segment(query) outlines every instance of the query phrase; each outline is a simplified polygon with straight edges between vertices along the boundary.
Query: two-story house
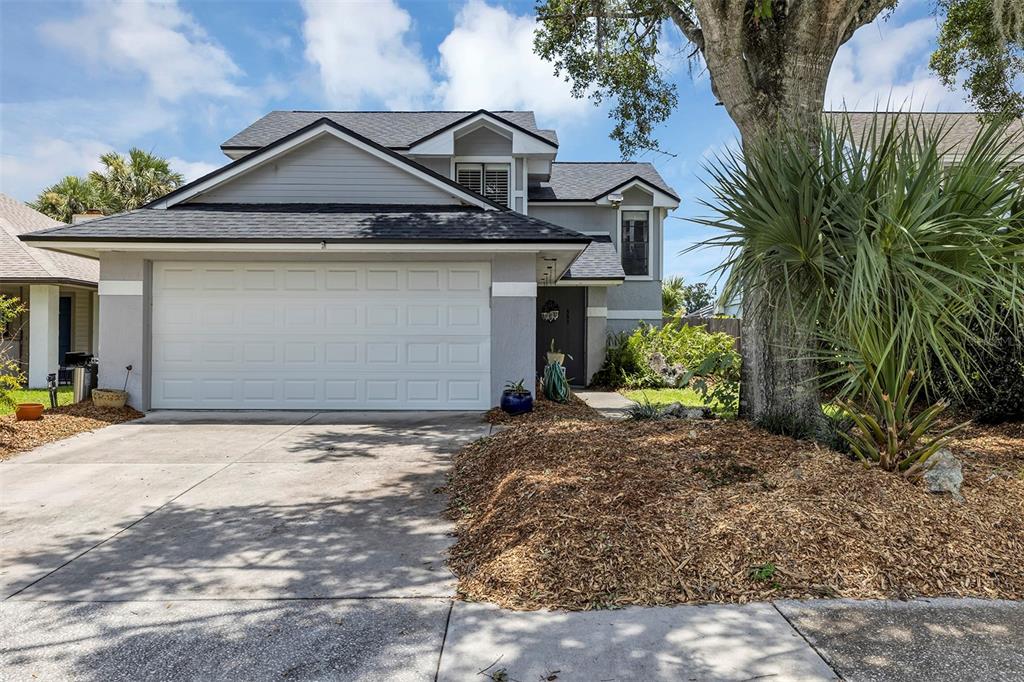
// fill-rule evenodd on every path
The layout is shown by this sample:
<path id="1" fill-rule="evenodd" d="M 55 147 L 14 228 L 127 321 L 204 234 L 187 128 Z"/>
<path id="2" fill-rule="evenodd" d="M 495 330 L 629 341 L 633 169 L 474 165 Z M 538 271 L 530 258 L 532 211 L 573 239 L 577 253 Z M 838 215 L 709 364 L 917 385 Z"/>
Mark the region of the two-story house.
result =
<path id="1" fill-rule="evenodd" d="M 586 383 L 603 361 L 607 333 L 661 320 L 660 289 L 664 220 L 680 200 L 649 163 L 560 163 L 556 132 L 539 128 L 532 112 L 271 112 L 221 145 L 232 162 L 137 211 L 24 236 L 32 245 L 100 259 L 100 384 L 115 385 L 131 363 L 130 401 L 141 408 L 364 409 L 479 409 L 496 405 L 505 381 L 533 380 L 550 341 L 573 357 L 566 369 L 575 383 Z"/>

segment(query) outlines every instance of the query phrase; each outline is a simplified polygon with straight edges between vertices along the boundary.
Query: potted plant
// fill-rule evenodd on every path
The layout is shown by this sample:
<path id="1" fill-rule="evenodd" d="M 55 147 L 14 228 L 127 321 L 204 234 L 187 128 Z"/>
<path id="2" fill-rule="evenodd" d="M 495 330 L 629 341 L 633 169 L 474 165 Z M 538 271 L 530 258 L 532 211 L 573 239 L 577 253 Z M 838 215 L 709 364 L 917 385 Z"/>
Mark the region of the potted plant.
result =
<path id="1" fill-rule="evenodd" d="M 510 415 L 517 415 L 526 413 L 532 411 L 533 407 L 533 398 L 530 392 L 524 385 L 524 379 L 517 382 L 507 382 L 501 397 L 500 406 L 503 411 Z"/>
<path id="2" fill-rule="evenodd" d="M 124 408 L 128 395 L 126 390 L 129 376 L 133 366 L 129 364 L 126 368 L 126 376 L 123 390 L 97 388 L 92 390 L 91 395 L 93 404 L 97 407 L 106 408 Z"/>
<path id="3" fill-rule="evenodd" d="M 555 339 L 553 337 L 550 343 L 550 349 L 546 354 L 547 364 L 555 363 L 559 365 L 563 364 L 566 357 L 573 360 L 572 356 L 556 349 Z"/>

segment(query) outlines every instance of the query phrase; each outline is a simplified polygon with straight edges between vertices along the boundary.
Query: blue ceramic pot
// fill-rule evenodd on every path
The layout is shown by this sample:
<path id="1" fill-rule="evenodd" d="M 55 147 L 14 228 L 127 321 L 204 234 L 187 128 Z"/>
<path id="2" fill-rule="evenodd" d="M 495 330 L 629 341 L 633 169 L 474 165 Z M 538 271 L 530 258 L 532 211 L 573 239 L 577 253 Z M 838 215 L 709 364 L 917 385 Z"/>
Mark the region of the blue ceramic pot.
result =
<path id="1" fill-rule="evenodd" d="M 506 391 L 501 396 L 500 406 L 503 411 L 511 415 L 518 415 L 532 411 L 533 407 L 533 397 L 529 393 L 523 394 L 518 394 Z"/>

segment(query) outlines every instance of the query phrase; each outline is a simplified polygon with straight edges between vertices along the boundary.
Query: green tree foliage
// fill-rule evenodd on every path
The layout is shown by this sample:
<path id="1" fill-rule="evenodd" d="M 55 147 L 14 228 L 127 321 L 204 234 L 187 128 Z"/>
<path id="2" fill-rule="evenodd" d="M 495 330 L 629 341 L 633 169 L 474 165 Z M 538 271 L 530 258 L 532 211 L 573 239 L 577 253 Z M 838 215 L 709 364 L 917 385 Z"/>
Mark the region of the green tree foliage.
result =
<path id="1" fill-rule="evenodd" d="M 100 158 L 104 170 L 90 172 L 89 181 L 97 188 L 105 214 L 111 214 L 134 210 L 180 187 L 184 180 L 182 174 L 172 171 L 168 161 L 137 148 L 131 148 L 127 157 L 113 152 L 103 154 Z"/>
<path id="2" fill-rule="evenodd" d="M 21 387 L 25 378 L 20 365 L 15 359 L 16 355 L 13 340 L 18 331 L 15 327 L 27 309 L 18 298 L 0 295 L 0 409 L 11 411 L 16 406 L 12 393 Z"/>
<path id="3" fill-rule="evenodd" d="M 683 307 L 683 291 L 685 286 L 683 278 L 678 276 L 672 276 L 662 281 L 662 286 L 661 290 L 662 298 L 662 313 L 664 317 L 669 317 L 686 310 Z"/>
<path id="4" fill-rule="evenodd" d="M 167 160 L 133 147 L 126 157 L 115 152 L 104 153 L 100 158 L 103 170 L 91 172 L 86 178 L 67 176 L 59 182 L 43 190 L 35 201 L 29 204 L 35 209 L 57 220 L 69 223 L 74 214 L 97 209 L 107 215 L 136 209 L 182 186 L 184 179 L 182 175 L 172 170 Z"/>
<path id="5" fill-rule="evenodd" d="M 101 203 L 95 186 L 89 180 L 74 176 L 67 176 L 58 182 L 46 188 L 40 193 L 35 202 L 28 204 L 34 209 L 56 220 L 67 223 L 71 221 L 73 214 L 94 210 L 101 210 Z"/>
<path id="6" fill-rule="evenodd" d="M 938 0 L 938 7 L 945 17 L 938 36 L 938 45 L 930 60 L 931 67 L 948 87 L 954 87 L 965 72 L 967 76 L 963 84 L 969 94 L 971 100 L 980 110 L 992 112 L 1005 111 L 1017 116 L 1024 116 L 1024 93 L 1020 93 L 1018 84 L 1024 76 L 1024 4 L 1017 0 Z"/>
<path id="7" fill-rule="evenodd" d="M 859 415 L 860 436 L 854 450 L 869 460 L 912 476 L 935 449 L 933 440 L 921 438 L 941 409 L 929 410 L 921 422 L 911 409 L 921 390 L 940 385 L 972 387 L 971 378 L 984 370 L 984 354 L 977 352 L 979 341 L 1009 336 L 1019 345 L 1024 311 L 1021 270 L 1024 263 L 1023 167 L 1015 161 L 1022 154 L 1024 142 L 1001 121 L 990 123 L 962 156 L 949 166 L 943 161 L 945 127 L 926 127 L 912 119 L 878 116 L 868 131 L 857 134 L 847 117 L 824 123 L 815 146 L 808 146 L 803 131 L 780 132 L 774 143 L 760 143 L 727 155 L 710 166 L 715 197 L 708 205 L 721 217 L 696 221 L 724 231 L 706 244 L 729 249 L 730 255 L 720 269 L 729 271 L 725 295 L 755 287 L 771 292 L 777 319 L 795 320 L 802 328 L 813 329 L 821 354 L 813 359 L 831 368 L 823 377 L 848 399 L 851 415 Z"/>
<path id="8" fill-rule="evenodd" d="M 673 276 L 662 281 L 662 305 L 663 315 L 667 317 L 679 314 L 691 314 L 708 306 L 714 301 L 714 291 L 704 282 L 687 285 L 681 276 Z"/>

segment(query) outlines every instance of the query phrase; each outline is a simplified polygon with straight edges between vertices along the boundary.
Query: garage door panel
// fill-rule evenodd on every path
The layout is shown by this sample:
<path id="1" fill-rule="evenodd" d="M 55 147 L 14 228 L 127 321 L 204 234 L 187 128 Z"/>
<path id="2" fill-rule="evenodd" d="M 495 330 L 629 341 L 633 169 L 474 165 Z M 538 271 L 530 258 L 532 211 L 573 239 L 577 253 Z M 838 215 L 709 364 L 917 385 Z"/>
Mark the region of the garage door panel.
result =
<path id="1" fill-rule="evenodd" d="M 476 409 L 489 407 L 490 371 L 489 266 L 485 264 L 341 264 L 219 263 L 190 264 L 157 262 L 154 267 L 153 358 L 153 406 L 169 408 L 414 409 Z"/>

